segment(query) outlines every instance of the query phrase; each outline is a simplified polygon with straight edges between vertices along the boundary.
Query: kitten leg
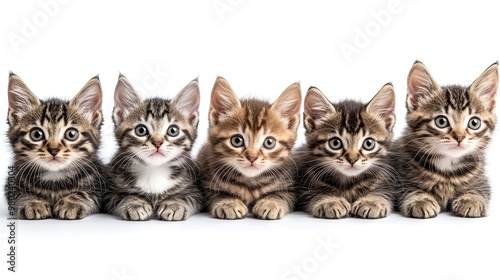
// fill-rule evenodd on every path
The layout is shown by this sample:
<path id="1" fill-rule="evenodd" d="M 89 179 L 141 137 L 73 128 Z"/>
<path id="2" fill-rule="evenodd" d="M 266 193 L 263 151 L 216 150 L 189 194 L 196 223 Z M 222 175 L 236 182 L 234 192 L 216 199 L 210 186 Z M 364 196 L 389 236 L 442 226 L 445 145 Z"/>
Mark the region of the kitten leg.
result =
<path id="1" fill-rule="evenodd" d="M 227 197 L 220 197 L 212 199 L 210 206 L 210 211 L 212 216 L 216 218 L 223 219 L 240 219 L 245 218 L 248 213 L 248 209 L 245 203 L 241 200 L 237 198 Z"/>
<path id="2" fill-rule="evenodd" d="M 461 195 L 456 199 L 452 202 L 451 209 L 454 214 L 461 217 L 482 217 L 486 216 L 487 212 L 488 203 L 486 199 L 482 196 L 474 193 L 466 193 Z"/>
<path id="3" fill-rule="evenodd" d="M 54 207 L 54 216 L 60 219 L 72 220 L 77 219 L 81 219 L 91 214 L 98 212 L 97 198 L 92 196 L 85 192 L 76 192 L 61 198 L 57 202 Z"/>
<path id="4" fill-rule="evenodd" d="M 193 203 L 189 203 L 182 199 L 178 199 L 174 198 L 172 199 L 168 199 L 160 203 L 157 210 L 157 215 L 160 220 L 173 221 L 179 221 L 184 220 L 191 216 L 199 211 L 199 207 L 198 207 Z"/>
<path id="5" fill-rule="evenodd" d="M 50 203 L 46 200 L 37 196 L 24 194 L 21 194 L 17 201 L 16 206 L 16 213 L 18 218 L 21 219 L 33 220 L 38 219 L 44 219 L 52 217 L 52 211 Z"/>
<path id="6" fill-rule="evenodd" d="M 356 217 L 372 219 L 383 218 L 387 216 L 390 212 L 392 207 L 391 201 L 380 195 L 372 194 L 360 198 L 352 204 L 352 212 Z"/>
<path id="7" fill-rule="evenodd" d="M 136 221 L 143 221 L 148 220 L 152 217 L 153 213 L 153 209 L 150 203 L 143 199 L 137 196 L 131 195 L 127 195 L 120 200 L 116 206 L 110 212 L 115 215 L 125 220 Z"/>
<path id="8" fill-rule="evenodd" d="M 279 193 L 273 193 L 275 194 L 265 196 L 257 200 L 254 206 L 252 211 L 255 216 L 260 219 L 265 219 L 272 220 L 281 219 L 285 215 L 292 211 L 295 200 L 295 198 L 293 194 L 289 192 L 283 192 Z"/>
<path id="9" fill-rule="evenodd" d="M 431 194 L 423 192 L 415 192 L 407 195 L 403 200 L 401 204 L 401 211 L 404 216 L 415 218 L 432 218 L 437 216 L 441 209 L 437 201 Z"/>
<path id="10" fill-rule="evenodd" d="M 345 217 L 348 215 L 351 209 L 351 205 L 345 198 L 333 196 L 321 196 L 317 197 L 310 202 L 307 208 L 308 212 L 317 218 L 337 219 Z"/>

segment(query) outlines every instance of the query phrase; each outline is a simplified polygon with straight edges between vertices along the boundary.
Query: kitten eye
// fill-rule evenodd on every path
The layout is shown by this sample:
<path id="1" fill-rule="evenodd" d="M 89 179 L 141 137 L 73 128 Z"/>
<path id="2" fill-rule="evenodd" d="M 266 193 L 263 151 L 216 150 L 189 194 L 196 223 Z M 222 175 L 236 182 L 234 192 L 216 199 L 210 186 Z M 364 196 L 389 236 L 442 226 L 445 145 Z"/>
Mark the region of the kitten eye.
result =
<path id="1" fill-rule="evenodd" d="M 480 128 L 481 126 L 481 120 L 479 118 L 475 117 L 474 117 L 470 119 L 468 123 L 468 127 L 474 130 L 476 130 Z"/>
<path id="2" fill-rule="evenodd" d="M 142 125 L 138 125 L 135 129 L 135 132 L 137 136 L 142 137 L 148 135 L 148 128 L 147 130 L 146 126 Z"/>
<path id="3" fill-rule="evenodd" d="M 339 138 L 336 137 L 328 141 L 330 148 L 331 148 L 335 150 L 338 150 L 342 148 L 343 147 L 342 142 Z"/>
<path id="4" fill-rule="evenodd" d="M 167 130 L 167 135 L 173 137 L 175 137 L 179 135 L 180 131 L 179 127 L 176 125 L 171 125 Z"/>
<path id="5" fill-rule="evenodd" d="M 66 130 L 65 134 L 65 138 L 70 141 L 74 141 L 78 139 L 79 135 L 79 133 L 77 129 L 73 128 L 70 128 Z"/>
<path id="6" fill-rule="evenodd" d="M 363 145 L 363 149 L 364 149 L 368 151 L 373 150 L 375 146 L 376 141 L 375 140 L 371 138 L 368 138 L 364 140 Z"/>
<path id="7" fill-rule="evenodd" d="M 435 118 L 435 123 L 438 128 L 444 128 L 450 125 L 449 124 L 449 123 L 447 118 L 443 116 L 439 116 Z"/>
<path id="8" fill-rule="evenodd" d="M 30 137 L 33 141 L 37 142 L 43 140 L 44 138 L 44 134 L 42 130 L 38 128 L 33 128 L 30 133 Z"/>
<path id="9" fill-rule="evenodd" d="M 269 137 L 265 139 L 263 145 L 266 149 L 271 149 L 275 147 L 276 143 L 276 139 L 272 137 Z"/>
<path id="10" fill-rule="evenodd" d="M 232 146 L 236 147 L 237 148 L 242 147 L 244 144 L 244 140 L 242 136 L 240 135 L 234 135 L 236 136 L 232 136 L 230 140 Z"/>

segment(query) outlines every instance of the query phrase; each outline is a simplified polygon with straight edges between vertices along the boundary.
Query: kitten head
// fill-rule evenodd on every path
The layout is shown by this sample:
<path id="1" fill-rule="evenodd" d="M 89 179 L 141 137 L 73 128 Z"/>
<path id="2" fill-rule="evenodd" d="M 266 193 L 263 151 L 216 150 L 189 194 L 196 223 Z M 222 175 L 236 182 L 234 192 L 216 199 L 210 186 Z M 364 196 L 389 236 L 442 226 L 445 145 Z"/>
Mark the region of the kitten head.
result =
<path id="1" fill-rule="evenodd" d="M 496 95 L 498 84 L 498 66 L 496 62 L 488 68 L 468 87 L 452 85 L 442 87 L 438 85 L 424 65 L 417 60 L 410 71 L 408 78 L 407 109 L 407 120 L 410 132 L 415 140 L 415 145 L 425 153 L 436 154 L 453 158 L 458 158 L 468 154 L 477 152 L 485 147 L 489 141 L 496 122 L 494 112 Z"/>
<path id="2" fill-rule="evenodd" d="M 381 165 L 380 159 L 387 155 L 389 142 L 392 138 L 392 129 L 395 123 L 395 117 L 394 113 L 395 103 L 394 90 L 392 84 L 385 84 L 370 102 L 366 104 L 348 100 L 332 104 L 319 89 L 312 87 L 308 90 L 305 100 L 304 109 L 304 125 L 306 129 L 306 139 L 309 151 L 319 162 L 315 168 L 324 168 L 331 173 L 351 177 L 356 176 L 368 171 L 372 167 Z"/>
<path id="3" fill-rule="evenodd" d="M 179 158 L 183 158 L 191 150 L 197 136 L 198 116 L 198 111 L 200 100 L 199 88 L 197 79 L 192 81 L 183 89 L 177 95 L 173 100 L 154 98 L 143 100 L 139 97 L 129 82 L 124 76 L 120 74 L 115 91 L 115 106 L 113 112 L 113 120 L 115 124 L 115 134 L 120 147 L 120 152 L 127 152 L 146 165 L 158 166 Z"/>
<path id="4" fill-rule="evenodd" d="M 39 100 L 18 76 L 12 73 L 9 78 L 8 93 L 9 108 L 8 113 L 8 123 L 10 127 L 8 134 L 10 141 L 17 159 L 33 170 L 55 172 L 63 170 L 74 170 L 90 164 L 89 158 L 95 155 L 100 142 L 100 127 L 102 123 L 102 114 L 101 110 L 102 96 L 99 78 L 94 76 L 71 101 L 65 101 L 58 99 L 50 99 L 46 101 Z M 63 174 L 61 174 L 48 177 L 54 178 Z"/>
<path id="5" fill-rule="evenodd" d="M 218 77 L 212 91 L 209 115 L 209 140 L 213 148 L 214 157 L 213 162 L 231 167 L 238 172 L 247 177 L 256 177 L 264 172 L 279 168 L 279 165 L 289 160 L 289 153 L 295 142 L 300 116 L 301 96 L 300 85 L 296 83 L 289 86 L 285 90 L 273 104 L 253 99 L 239 100 L 229 84 L 224 78 Z"/>

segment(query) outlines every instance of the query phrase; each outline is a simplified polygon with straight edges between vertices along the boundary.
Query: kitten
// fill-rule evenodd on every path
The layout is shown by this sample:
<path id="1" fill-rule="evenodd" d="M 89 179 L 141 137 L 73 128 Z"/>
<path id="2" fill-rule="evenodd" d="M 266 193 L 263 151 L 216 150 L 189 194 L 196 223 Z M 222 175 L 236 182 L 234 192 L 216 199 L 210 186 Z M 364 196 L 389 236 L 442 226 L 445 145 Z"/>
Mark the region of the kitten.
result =
<path id="1" fill-rule="evenodd" d="M 142 101 L 124 76 L 120 75 L 115 91 L 115 106 L 113 112 L 113 120 L 115 124 L 115 136 L 119 145 L 118 151 L 110 163 L 109 172 L 109 190 L 105 196 L 105 207 L 108 212 L 126 220 L 148 220 L 152 218 L 171 221 L 184 220 L 201 210 L 203 197 L 201 189 L 195 184 L 198 176 L 198 169 L 190 157 L 190 152 L 197 136 L 198 116 L 200 97 L 197 79 L 192 81 L 172 100 L 153 98 Z"/>
<path id="2" fill-rule="evenodd" d="M 300 117 L 301 96 L 300 85 L 296 83 L 289 86 L 273 104 L 253 99 L 247 99 L 239 100 L 229 84 L 224 78 L 218 77 L 214 85 L 210 101 L 208 141 L 202 148 L 198 156 L 198 160 L 203 168 L 201 181 L 208 199 L 208 209 L 213 217 L 221 219 L 240 219 L 245 217 L 250 209 L 257 218 L 264 219 L 279 219 L 294 209 L 295 197 L 292 189 L 295 167 L 289 155 L 290 151 L 295 143 Z"/>
<path id="3" fill-rule="evenodd" d="M 18 76 L 12 73 L 9 78 L 8 93 L 9 108 L 8 113 L 8 137 L 14 153 L 15 184 L 13 188 L 5 188 L 5 194 L 9 201 L 13 201 L 17 217 L 21 219 L 43 219 L 53 217 L 61 219 L 81 219 L 100 210 L 100 192 L 106 187 L 102 176 L 103 168 L 96 154 L 100 143 L 100 129 L 102 122 L 102 114 L 101 109 L 102 95 L 99 77 L 92 78 L 70 102 L 54 98 L 45 101 L 39 100 Z"/>
<path id="4" fill-rule="evenodd" d="M 371 101 L 366 104 L 349 100 L 331 104 L 319 89 L 312 87 L 307 92 L 304 104 L 304 124 L 306 131 L 306 144 L 297 150 L 294 156 L 299 167 L 299 175 L 297 180 L 298 208 L 318 218 L 338 219 L 351 215 L 362 218 L 384 218 L 390 213 L 393 203 L 393 192 L 391 187 L 396 176 L 387 159 L 389 145 L 393 135 L 392 130 L 395 123 L 395 99 L 394 90 L 392 84 L 385 84 Z"/>
<path id="5" fill-rule="evenodd" d="M 490 187 L 484 172 L 486 146 L 490 140 L 497 121 L 494 112 L 496 95 L 498 84 L 498 64 L 494 63 L 487 69 L 468 87 L 454 85 L 446 86 L 439 86 L 422 63 L 417 61 L 410 70 L 408 78 L 407 107 L 407 127 L 402 136 L 394 145 L 394 163 L 403 179 L 398 206 L 403 215 L 416 218 L 433 218 L 441 211 L 451 210 L 454 215 L 465 217 L 481 217 L 486 215 L 490 196 Z"/>

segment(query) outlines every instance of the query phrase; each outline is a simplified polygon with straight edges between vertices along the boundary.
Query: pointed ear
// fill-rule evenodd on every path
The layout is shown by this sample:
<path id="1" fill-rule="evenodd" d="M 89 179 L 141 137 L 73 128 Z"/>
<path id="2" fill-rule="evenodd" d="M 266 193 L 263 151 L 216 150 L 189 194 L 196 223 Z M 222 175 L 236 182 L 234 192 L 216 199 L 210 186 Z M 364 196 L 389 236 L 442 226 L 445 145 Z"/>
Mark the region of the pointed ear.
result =
<path id="1" fill-rule="evenodd" d="M 281 117 L 286 124 L 288 128 L 293 131 L 297 130 L 300 120 L 300 111 L 302 100 L 300 84 L 298 83 L 294 83 L 286 88 L 284 91 L 272 105 L 271 109 L 279 113 Z"/>
<path id="2" fill-rule="evenodd" d="M 472 84 L 469 89 L 477 95 L 483 103 L 486 108 L 490 111 L 494 110 L 496 103 L 496 96 L 498 85 L 498 61 L 486 69 Z"/>
<path id="3" fill-rule="evenodd" d="M 310 87 L 306 94 L 304 105 L 304 126 L 308 132 L 315 129 L 319 121 L 328 113 L 335 112 L 335 109 L 331 103 L 326 97 L 318 88 L 314 87 Z"/>
<path id="4" fill-rule="evenodd" d="M 92 125 L 96 126 L 100 126 L 102 122 L 102 92 L 99 78 L 100 77 L 96 76 L 89 80 L 76 96 L 70 101 L 70 105 L 76 108 Z"/>
<path id="5" fill-rule="evenodd" d="M 416 110 L 418 108 L 430 98 L 434 95 L 434 92 L 440 90 L 441 88 L 433 78 L 428 70 L 422 62 L 416 61 L 413 65 L 409 73 L 407 81 L 408 90 L 407 95 L 407 109 L 410 111 Z"/>
<path id="6" fill-rule="evenodd" d="M 236 95 L 228 82 L 223 77 L 218 77 L 215 82 L 214 86 L 212 90 L 211 97 L 209 117 L 209 121 L 211 126 L 217 125 L 221 121 L 223 117 L 227 116 L 228 112 L 231 112 L 236 109 L 242 107 Z"/>
<path id="7" fill-rule="evenodd" d="M 394 89 L 391 83 L 387 83 L 378 92 L 367 105 L 366 110 L 370 112 L 379 116 L 381 120 L 383 120 L 388 130 L 392 130 L 394 126 L 396 118 L 395 117 L 395 96 Z"/>
<path id="8" fill-rule="evenodd" d="M 10 126 L 14 125 L 29 111 L 40 104 L 39 100 L 31 91 L 21 79 L 21 78 L 13 73 L 10 73 L 9 79 L 8 90 L 8 100 L 9 104 L 8 115 L 8 122 Z"/>
<path id="9" fill-rule="evenodd" d="M 199 90 L 198 79 L 192 81 L 178 93 L 176 97 L 174 98 L 173 103 L 177 109 L 181 112 L 191 125 L 195 127 L 198 125 L 198 119 L 199 113 L 198 113 L 200 101 L 200 94 Z"/>
<path id="10" fill-rule="evenodd" d="M 120 73 L 117 84 L 115 89 L 114 100 L 115 105 L 113 111 L 113 122 L 117 125 L 121 124 L 126 117 L 140 104 L 143 103 L 141 99 L 137 94 L 130 83 L 127 78 Z"/>

